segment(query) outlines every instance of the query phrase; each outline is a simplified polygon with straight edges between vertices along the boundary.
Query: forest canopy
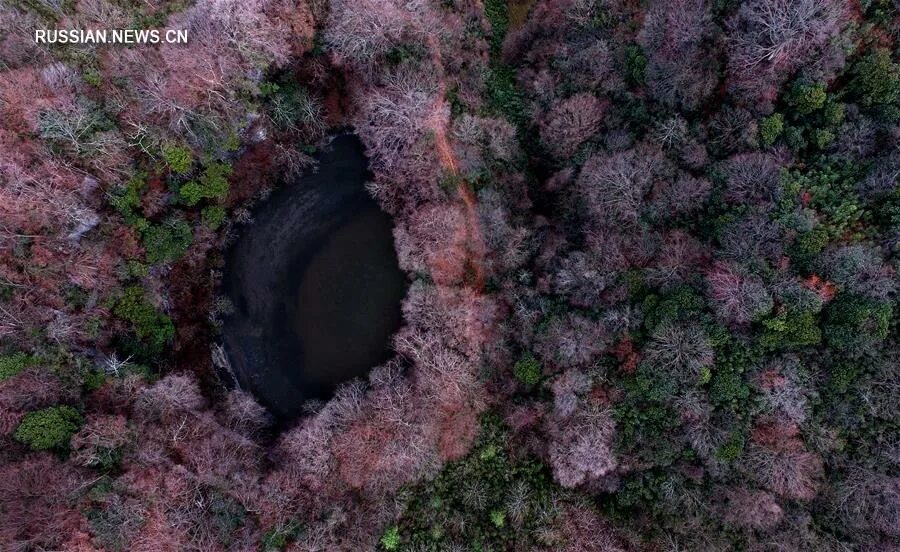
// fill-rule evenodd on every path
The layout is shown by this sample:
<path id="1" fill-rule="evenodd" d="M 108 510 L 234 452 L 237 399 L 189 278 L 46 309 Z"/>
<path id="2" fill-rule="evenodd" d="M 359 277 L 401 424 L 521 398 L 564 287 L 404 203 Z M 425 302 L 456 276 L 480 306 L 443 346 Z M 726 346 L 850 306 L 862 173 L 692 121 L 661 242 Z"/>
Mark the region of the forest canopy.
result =
<path id="1" fill-rule="evenodd" d="M 896 551 L 900 545 L 900 140 L 900 3 L 889 0 L 0 0 L 0 549 L 15 551 L 604 551 Z M 372 174 L 366 188 L 393 221 L 394 249 L 409 283 L 390 361 L 340 386 L 329 400 L 309 401 L 299 419 L 281 420 L 222 375 L 221 327 L 234 306 L 221 292 L 226 252 L 277 184 L 315 170 L 315 154 L 341 131 L 360 136 Z M 34 42 L 34 29 L 188 29 L 190 44 L 45 44 Z"/>

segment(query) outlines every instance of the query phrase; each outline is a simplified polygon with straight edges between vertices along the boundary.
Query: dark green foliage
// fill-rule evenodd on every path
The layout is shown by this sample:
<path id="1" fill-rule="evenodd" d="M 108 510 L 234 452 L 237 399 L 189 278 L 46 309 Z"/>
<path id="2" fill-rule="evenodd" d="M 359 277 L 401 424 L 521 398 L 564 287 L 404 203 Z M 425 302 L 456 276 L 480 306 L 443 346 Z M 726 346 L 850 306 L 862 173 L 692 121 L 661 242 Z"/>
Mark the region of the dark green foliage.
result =
<path id="1" fill-rule="evenodd" d="M 519 381 L 526 385 L 536 385 L 542 378 L 542 367 L 539 361 L 530 353 L 524 353 L 514 365 L 514 374 Z"/>
<path id="2" fill-rule="evenodd" d="M 801 205 L 801 198 L 806 198 L 809 207 L 814 209 L 821 215 L 822 231 L 826 231 L 831 239 L 843 236 L 846 232 L 854 230 L 868 215 L 856 192 L 856 184 L 863 173 L 860 166 L 850 163 L 824 163 L 805 171 L 792 171 L 783 178 L 782 185 L 784 192 L 783 207 L 791 211 Z"/>
<path id="3" fill-rule="evenodd" d="M 629 83 L 633 85 L 643 85 L 645 82 L 645 74 L 648 62 L 645 54 L 642 48 L 637 44 L 628 44 L 625 50 L 625 76 Z"/>
<path id="4" fill-rule="evenodd" d="M 61 12 L 67 14 L 71 13 L 75 2 L 74 0 L 61 0 L 57 2 L 50 3 L 39 0 L 15 0 L 9 3 L 16 7 L 20 7 L 25 10 L 32 12 L 40 16 L 47 21 L 56 22 Z"/>
<path id="5" fill-rule="evenodd" d="M 829 373 L 825 384 L 820 391 L 820 398 L 816 410 L 823 423 L 839 428 L 854 446 L 860 446 L 867 438 L 865 434 L 866 428 L 872 424 L 874 420 L 871 402 L 872 359 L 852 359 L 856 351 L 848 351 L 848 356 L 835 358 L 829 367 Z"/>
<path id="6" fill-rule="evenodd" d="M 706 302 L 693 288 L 686 286 L 681 286 L 661 297 L 654 295 L 648 295 L 643 302 L 643 307 L 645 314 L 644 323 L 647 329 L 651 331 L 663 322 L 680 320 L 687 317 L 695 317 L 705 308 Z"/>
<path id="7" fill-rule="evenodd" d="M 503 509 L 495 509 L 490 512 L 490 517 L 491 521 L 498 529 L 503 528 L 506 523 L 506 515 Z"/>
<path id="8" fill-rule="evenodd" d="M 876 233 L 883 233 L 900 232 L 900 186 L 893 191 L 893 192 L 877 201 L 873 207 L 873 221 L 876 225 Z M 893 244 L 893 251 L 895 254 L 900 253 L 900 243 Z"/>
<path id="9" fill-rule="evenodd" d="M 825 129 L 813 129 L 810 133 L 810 138 L 812 145 L 821 150 L 826 149 L 833 141 L 835 137 L 834 133 Z"/>
<path id="10" fill-rule="evenodd" d="M 227 178 L 232 174 L 232 169 L 230 165 L 225 163 L 211 163 L 205 167 L 204 173 L 200 176 L 200 184 L 205 193 L 207 198 L 224 199 L 227 195 L 229 191 L 229 184 Z"/>
<path id="11" fill-rule="evenodd" d="M 301 532 L 301 528 L 299 524 L 296 520 L 292 520 L 284 526 L 277 527 L 267 532 L 263 537 L 262 548 L 262 552 L 272 552 L 281 551 L 285 549 L 289 541 L 298 537 Z"/>
<path id="12" fill-rule="evenodd" d="M 855 63 L 851 71 L 852 79 L 850 86 L 851 90 L 863 106 L 869 107 L 897 102 L 900 97 L 900 66 L 892 61 L 891 54 L 887 49 L 879 48 L 868 54 Z"/>
<path id="13" fill-rule="evenodd" d="M 715 454 L 716 458 L 727 463 L 731 463 L 738 459 L 744 451 L 745 439 L 744 434 L 738 431 L 733 431 L 730 435 L 728 440 L 718 448 Z"/>
<path id="14" fill-rule="evenodd" d="M 832 101 L 828 101 L 824 107 L 821 114 L 822 120 L 825 124 L 831 127 L 835 127 L 844 122 L 846 111 L 845 105 L 843 103 Z"/>
<path id="15" fill-rule="evenodd" d="M 128 0 L 118 0 L 117 3 L 127 8 L 134 20 L 130 28 L 145 29 L 160 28 L 165 27 L 169 15 L 182 11 L 193 3 L 189 0 L 176 0 L 160 4 L 154 9 L 147 7 L 156 5 L 149 5 L 143 2 L 136 2 Z"/>
<path id="16" fill-rule="evenodd" d="M 663 487 L 667 482 L 667 477 L 661 474 L 649 471 L 630 476 L 624 483 L 621 489 L 616 493 L 615 497 L 617 505 L 621 508 L 631 508 L 639 506 L 643 506 L 653 511 L 655 503 L 660 502 L 660 498 L 663 491 Z"/>
<path id="17" fill-rule="evenodd" d="M 95 455 L 91 462 L 86 465 L 104 472 L 108 472 L 118 468 L 122 459 L 124 452 L 121 448 L 94 448 Z"/>
<path id="18" fill-rule="evenodd" d="M 396 526 L 392 526 L 385 531 L 380 540 L 381 547 L 385 550 L 391 551 L 398 550 L 401 543 L 401 539 L 399 527 Z"/>
<path id="19" fill-rule="evenodd" d="M 624 399 L 615 407 L 614 416 L 617 425 L 616 446 L 620 452 L 636 455 L 644 461 L 655 466 L 667 466 L 676 460 L 682 452 L 683 446 L 679 441 L 671 439 L 672 431 L 680 426 L 679 416 L 669 407 L 668 402 L 678 394 L 678 384 L 674 377 L 664 371 L 654 370 L 642 363 L 634 375 L 624 380 L 623 387 L 625 394 Z"/>
<path id="20" fill-rule="evenodd" d="M 176 261 L 187 251 L 193 240 L 193 234 L 190 225 L 184 220 L 177 218 L 172 218 L 160 224 L 150 224 L 142 231 L 143 245 L 145 249 L 147 262 L 151 264 L 166 263 Z"/>
<path id="21" fill-rule="evenodd" d="M 732 367 L 723 367 L 715 370 L 712 376 L 709 388 L 709 397 L 714 404 L 736 408 L 740 402 L 744 401 L 749 397 L 750 389 L 743 380 L 741 371 Z"/>
<path id="22" fill-rule="evenodd" d="M 790 255 L 794 261 L 799 263 L 804 266 L 806 265 L 822 252 L 829 243 L 829 234 L 826 228 L 822 225 L 816 225 L 810 230 L 799 235 L 790 249 Z"/>
<path id="23" fill-rule="evenodd" d="M 63 298 L 67 306 L 75 310 L 83 309 L 87 303 L 89 296 L 88 292 L 83 288 L 74 284 L 66 284 L 62 290 Z"/>
<path id="24" fill-rule="evenodd" d="M 794 83 L 782 97 L 786 118 L 783 133 L 785 143 L 796 152 L 803 152 L 807 150 L 811 153 L 827 150 L 833 143 L 845 118 L 845 106 L 834 96 L 828 94 L 824 84 L 800 80 Z M 764 131 L 768 132 L 771 128 L 764 128 L 769 119 L 764 119 L 760 124 L 760 142 L 765 146 Z"/>
<path id="25" fill-rule="evenodd" d="M 69 406 L 54 406 L 26 414 L 16 430 L 14 436 L 16 440 L 36 450 L 64 449 L 68 447 L 71 436 L 77 432 L 83 422 L 83 418 L 77 410 Z"/>
<path id="26" fill-rule="evenodd" d="M 677 413 L 665 405 L 654 402 L 643 402 L 635 399 L 617 407 L 614 413 L 617 424 L 616 449 L 622 453 L 633 454 L 651 466 L 669 466 L 682 455 L 683 447 L 680 441 L 672 439 L 672 434 L 680 425 Z"/>
<path id="27" fill-rule="evenodd" d="M 397 66 L 407 62 L 419 62 L 427 55 L 426 51 L 419 45 L 411 44 L 402 44 L 389 50 L 385 57 L 388 64 L 393 66 Z"/>
<path id="28" fill-rule="evenodd" d="M 116 304 L 113 313 L 118 317 L 130 323 L 132 329 L 137 339 L 145 343 L 150 351 L 157 354 L 161 353 L 166 345 L 175 335 L 174 325 L 169 317 L 158 312 L 154 306 L 146 300 L 143 289 L 138 285 L 126 288 L 122 297 Z"/>
<path id="29" fill-rule="evenodd" d="M 162 149 L 163 158 L 170 169 L 174 172 L 182 175 L 188 173 L 193 165 L 193 157 L 189 148 L 185 146 L 176 144 L 166 144 Z"/>
<path id="30" fill-rule="evenodd" d="M 260 94 L 264 97 L 270 97 L 279 92 L 280 86 L 275 82 L 269 81 L 265 81 L 259 84 L 259 90 Z"/>
<path id="31" fill-rule="evenodd" d="M 773 145 L 777 139 L 781 136 L 784 131 L 784 117 L 780 113 L 776 113 L 768 117 L 764 118 L 759 122 L 758 127 L 759 138 L 760 144 L 766 147 Z"/>
<path id="32" fill-rule="evenodd" d="M 215 230 L 219 228 L 225 220 L 226 216 L 226 212 L 224 208 L 220 206 L 207 206 L 201 212 L 203 221 L 210 229 Z"/>
<path id="33" fill-rule="evenodd" d="M 88 392 L 94 391 L 100 388 L 106 381 L 106 377 L 104 373 L 100 371 L 89 371 L 84 374 L 83 378 L 83 389 Z"/>
<path id="34" fill-rule="evenodd" d="M 132 259 L 126 262 L 126 267 L 128 278 L 140 279 L 146 277 L 149 273 L 149 267 L 147 264 L 137 260 Z"/>
<path id="35" fill-rule="evenodd" d="M 178 193 L 182 203 L 186 205 L 191 206 L 198 204 L 205 196 L 203 190 L 197 182 L 193 180 L 186 183 L 179 188 Z"/>
<path id="36" fill-rule="evenodd" d="M 653 116 L 646 103 L 640 100 L 636 95 L 631 94 L 627 94 L 618 107 L 621 111 L 622 116 L 630 127 L 634 128 L 638 132 L 643 133 L 653 122 Z"/>
<path id="37" fill-rule="evenodd" d="M 785 102 L 799 115 L 805 115 L 810 113 L 823 107 L 827 99 L 827 93 L 824 84 L 798 81 L 792 87 L 785 98 Z"/>
<path id="38" fill-rule="evenodd" d="M 515 72 L 509 67 L 499 63 L 491 64 L 486 81 L 487 106 L 491 113 L 502 116 L 514 124 L 519 125 L 523 123 L 525 118 L 525 109 L 523 100 L 516 86 L 515 79 Z"/>
<path id="39" fill-rule="evenodd" d="M 230 188 L 228 178 L 232 171 L 231 166 L 225 163 L 211 163 L 205 167 L 204 171 L 198 180 L 188 182 L 180 187 L 179 196 L 182 202 L 189 206 L 195 205 L 204 199 L 221 200 L 227 197 Z"/>
<path id="40" fill-rule="evenodd" d="M 712 333 L 715 352 L 715 363 L 709 383 L 708 394 L 710 401 L 715 405 L 733 410 L 740 409 L 750 395 L 750 389 L 744 378 L 744 373 L 761 358 L 762 352 L 756 347 L 729 334 L 727 330 L 718 328 Z"/>
<path id="41" fill-rule="evenodd" d="M 818 320 L 815 314 L 810 312 L 791 312 L 784 310 L 776 316 L 762 321 L 763 331 L 759 341 L 764 348 L 771 350 L 793 349 L 800 347 L 815 345 L 821 342 L 822 333 L 818 325 Z"/>
<path id="42" fill-rule="evenodd" d="M 0 302 L 4 302 L 10 300 L 14 294 L 15 288 L 14 286 L 3 283 L 0 283 Z"/>
<path id="43" fill-rule="evenodd" d="M 808 147 L 808 142 L 801 128 L 794 126 L 787 126 L 784 130 L 784 138 L 785 142 L 792 150 L 797 151 L 803 150 Z"/>
<path id="44" fill-rule="evenodd" d="M 495 55 L 499 53 L 508 30 L 509 22 L 509 12 L 506 0 L 486 0 L 484 3 L 484 13 L 491 26 L 491 38 L 490 42 L 492 51 Z"/>
<path id="45" fill-rule="evenodd" d="M 674 395 L 676 391 L 677 382 L 673 376 L 666 372 L 653 370 L 645 364 L 641 364 L 632 378 L 625 380 L 624 387 L 627 392 L 627 398 L 633 399 L 637 402 L 647 401 L 651 402 L 662 403 Z"/>
<path id="46" fill-rule="evenodd" d="M 896 5 L 893 0 L 862 0 L 860 3 L 865 12 L 865 19 L 873 24 L 877 23 L 881 25 L 889 25 L 892 18 L 896 17 Z"/>
<path id="47" fill-rule="evenodd" d="M 870 343 L 882 341 L 887 338 L 890 323 L 893 313 L 893 307 L 891 303 L 879 303 L 853 294 L 839 294 L 826 310 L 823 328 L 823 333 L 828 345 L 840 350 L 851 350 Z"/>
<path id="48" fill-rule="evenodd" d="M 467 183 L 461 174 L 445 171 L 441 176 L 439 184 L 441 188 L 449 193 L 453 193 L 461 184 Z"/>
<path id="49" fill-rule="evenodd" d="M 844 359 L 833 363 L 827 385 L 828 392 L 843 395 L 850 391 L 857 382 L 864 371 L 858 363 Z"/>
<path id="50" fill-rule="evenodd" d="M 102 478 L 100 483 L 92 487 L 88 496 L 100 502 L 96 506 L 87 510 L 85 514 L 95 538 L 106 550 L 118 552 L 127 552 L 130 548 L 133 532 L 145 522 L 144 513 L 138 506 L 114 491 L 114 485 L 109 478 Z"/>
<path id="51" fill-rule="evenodd" d="M 449 105 L 452 119 L 456 119 L 466 112 L 466 106 L 459 96 L 459 86 L 453 86 L 447 91 L 446 98 Z"/>
<path id="52" fill-rule="evenodd" d="M 535 460 L 526 458 L 512 458 L 507 451 L 506 432 L 495 417 L 489 416 L 483 421 L 481 434 L 472 451 L 466 458 L 447 464 L 439 476 L 431 482 L 425 482 L 411 489 L 411 497 L 396 527 L 385 528 L 381 542 L 383 548 L 400 550 L 413 545 L 428 550 L 436 550 L 452 543 L 463 544 L 478 550 L 506 550 L 515 545 L 525 546 L 532 541 L 534 528 L 540 521 L 538 512 L 548 504 L 552 483 L 543 466 Z M 517 523 L 511 523 L 511 518 L 517 518 Z"/>
<path id="53" fill-rule="evenodd" d="M 225 545 L 232 543 L 232 534 L 246 523 L 247 512 L 241 504 L 219 489 L 212 488 L 207 491 L 206 506 L 213 522 L 219 542 Z"/>
<path id="54" fill-rule="evenodd" d="M 33 366 L 37 363 L 37 358 L 23 352 L 17 352 L 12 354 L 0 355 L 0 381 L 8 379 L 16 375 L 26 368 Z"/>
<path id="55" fill-rule="evenodd" d="M 133 211 L 141 205 L 141 195 L 146 187 L 146 173 L 138 172 L 122 185 L 110 191 L 107 197 L 112 207 L 130 222 L 134 218 Z"/>

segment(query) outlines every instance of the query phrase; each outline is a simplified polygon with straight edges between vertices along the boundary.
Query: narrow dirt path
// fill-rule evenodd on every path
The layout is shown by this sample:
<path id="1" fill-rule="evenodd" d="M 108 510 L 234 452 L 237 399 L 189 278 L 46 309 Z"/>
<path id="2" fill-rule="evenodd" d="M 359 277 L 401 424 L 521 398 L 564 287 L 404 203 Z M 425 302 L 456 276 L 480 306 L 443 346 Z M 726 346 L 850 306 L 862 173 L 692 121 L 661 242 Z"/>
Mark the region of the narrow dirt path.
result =
<path id="1" fill-rule="evenodd" d="M 467 264 L 471 269 L 473 276 L 472 286 L 479 292 L 483 290 L 485 284 L 484 263 L 486 252 L 485 242 L 482 234 L 476 196 L 470 184 L 461 175 L 457 161 L 447 135 L 448 119 L 445 108 L 446 100 L 446 81 L 440 48 L 434 36 L 429 36 L 428 43 L 433 62 L 438 72 L 438 87 L 430 121 L 434 133 L 436 149 L 441 167 L 451 175 L 457 182 L 456 190 L 464 205 L 466 218 L 465 234 L 467 247 Z"/>

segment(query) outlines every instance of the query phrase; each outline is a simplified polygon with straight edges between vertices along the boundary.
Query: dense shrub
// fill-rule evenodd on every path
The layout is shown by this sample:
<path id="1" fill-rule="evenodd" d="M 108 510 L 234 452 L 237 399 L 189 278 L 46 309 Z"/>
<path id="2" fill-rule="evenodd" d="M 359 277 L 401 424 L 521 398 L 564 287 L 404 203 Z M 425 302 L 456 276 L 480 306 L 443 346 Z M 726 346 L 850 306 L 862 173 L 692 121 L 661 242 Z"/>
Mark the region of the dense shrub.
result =
<path id="1" fill-rule="evenodd" d="M 758 126 L 759 138 L 761 145 L 768 147 L 774 144 L 784 131 L 784 117 L 780 113 L 776 113 L 761 120 Z"/>
<path id="2" fill-rule="evenodd" d="M 534 537 L 529 529 L 547 521 L 541 518 L 541 510 L 548 505 L 550 482 L 545 470 L 534 459 L 511 454 L 504 431 L 495 419 L 489 417 L 482 428 L 482 433 L 471 453 L 461 460 L 451 463 L 432 481 L 423 483 L 412 489 L 403 505 L 399 525 L 386 528 L 379 543 L 387 549 L 387 545 L 417 545 L 430 547 L 459 545 L 477 542 L 479 547 L 494 548 L 512 540 L 533 542 Z M 464 518 L 471 524 L 461 528 L 457 522 Z"/>
<path id="3" fill-rule="evenodd" d="M 890 53 L 887 49 L 879 48 L 858 60 L 851 69 L 852 80 L 851 89 L 858 97 L 862 105 L 869 106 L 896 103 L 900 96 L 900 66 L 893 61 Z"/>
<path id="4" fill-rule="evenodd" d="M 137 173 L 120 186 L 111 190 L 108 196 L 111 205 L 124 217 L 130 222 L 133 220 L 133 210 L 137 209 L 141 204 L 141 195 L 146 186 L 146 175 L 142 173 Z"/>
<path id="5" fill-rule="evenodd" d="M 166 344 L 174 337 L 175 331 L 173 323 L 169 317 L 158 312 L 154 306 L 147 301 L 143 289 L 139 286 L 132 286 L 125 289 L 123 296 L 118 300 L 113 310 L 115 315 L 130 323 L 131 328 L 137 338 L 147 344 L 151 351 L 161 352 Z"/>
<path id="6" fill-rule="evenodd" d="M 68 447 L 71 438 L 78 430 L 83 421 L 80 413 L 72 407 L 66 406 L 54 406 L 26 414 L 16 430 L 14 435 L 17 440 L 36 450 L 63 449 Z"/>
<path id="7" fill-rule="evenodd" d="M 210 229 L 215 230 L 217 229 L 222 225 L 226 218 L 226 212 L 224 208 L 220 206 L 207 206 L 202 211 L 202 217 L 203 221 Z"/>
<path id="8" fill-rule="evenodd" d="M 37 359 L 23 352 L 18 352 L 0 356 L 0 381 L 8 379 L 14 376 L 26 368 L 34 365 Z"/>
<path id="9" fill-rule="evenodd" d="M 822 108 L 825 104 L 827 97 L 827 93 L 824 85 L 820 83 L 813 83 L 802 81 L 796 81 L 785 96 L 785 101 L 790 108 L 799 115 L 805 115 Z"/>
<path id="10" fill-rule="evenodd" d="M 169 263 L 177 260 L 187 251 L 193 240 L 193 232 L 188 222 L 177 218 L 172 218 L 158 224 L 148 223 L 142 231 L 143 244 L 146 254 L 147 262 L 152 264 L 163 263 Z"/>
<path id="11" fill-rule="evenodd" d="M 824 336 L 829 345 L 840 350 L 854 350 L 862 353 L 864 345 L 882 341 L 887 338 L 890 322 L 893 315 L 893 306 L 889 303 L 880 303 L 855 295 L 839 295 L 827 309 L 823 329 Z"/>
<path id="12" fill-rule="evenodd" d="M 762 321 L 761 323 L 764 329 L 761 338 L 761 344 L 768 349 L 789 349 L 806 346 L 815 345 L 821 342 L 822 334 L 816 315 L 811 312 L 800 312 L 794 313 L 785 310 L 774 317 Z"/>
<path id="13" fill-rule="evenodd" d="M 514 374 L 519 381 L 526 385 L 534 385 L 540 382 L 542 375 L 542 368 L 540 363 L 531 353 L 526 353 L 521 356 L 519 360 L 515 363 L 513 370 Z"/>
<path id="14" fill-rule="evenodd" d="M 227 196 L 230 188 L 228 177 L 232 171 L 231 165 L 223 163 L 212 163 L 207 165 L 198 180 L 192 180 L 180 186 L 179 195 L 182 202 L 189 206 L 197 205 L 202 199 L 221 200 Z"/>
<path id="15" fill-rule="evenodd" d="M 191 169 L 193 165 L 193 158 L 190 149 L 182 145 L 174 144 L 165 144 L 162 149 L 163 158 L 170 169 L 174 172 L 181 175 L 188 173 Z"/>

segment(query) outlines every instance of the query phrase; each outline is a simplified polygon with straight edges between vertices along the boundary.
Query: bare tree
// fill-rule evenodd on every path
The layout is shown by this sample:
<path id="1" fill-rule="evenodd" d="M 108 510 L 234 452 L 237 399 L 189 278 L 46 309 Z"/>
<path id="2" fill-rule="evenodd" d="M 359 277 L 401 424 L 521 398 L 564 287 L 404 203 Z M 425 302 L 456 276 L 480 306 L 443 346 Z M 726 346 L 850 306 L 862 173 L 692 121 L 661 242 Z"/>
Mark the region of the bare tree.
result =
<path id="1" fill-rule="evenodd" d="M 740 487 L 728 488 L 724 493 L 725 501 L 722 506 L 722 515 L 726 522 L 733 526 L 756 529 L 769 529 L 779 524 L 783 517 L 783 509 L 772 495 L 766 492 Z"/>
<path id="2" fill-rule="evenodd" d="M 129 443 L 132 438 L 125 417 L 120 415 L 106 416 L 90 416 L 78 433 L 71 438 L 71 447 L 73 451 L 73 460 L 78 464 L 89 467 L 108 467 L 115 461 L 122 447 Z"/>
<path id="3" fill-rule="evenodd" d="M 361 66 L 384 54 L 392 47 L 401 43 L 404 38 L 411 38 L 423 41 L 428 35 L 440 32 L 428 3 L 423 0 L 415 0 L 408 2 L 402 2 L 395 0 L 369 0 L 357 1 L 339 0 L 331 4 L 328 25 L 325 32 L 325 39 L 334 50 L 342 57 Z"/>
<path id="4" fill-rule="evenodd" d="M 738 265 L 718 262 L 706 274 L 709 295 L 712 300 L 716 314 L 730 324 L 737 325 L 745 325 L 758 318 L 770 312 L 774 305 L 772 297 L 759 278 L 748 275 Z"/>
<path id="5" fill-rule="evenodd" d="M 900 537 L 900 484 L 900 478 L 876 472 L 854 464 L 836 488 L 833 503 L 842 520 L 855 530 L 864 532 L 874 530 L 894 539 Z"/>
<path id="6" fill-rule="evenodd" d="M 673 180 L 660 180 L 655 183 L 653 189 L 653 196 L 649 206 L 650 212 L 655 219 L 671 219 L 701 210 L 712 189 L 712 184 L 705 178 L 695 177 L 687 173 L 683 173 Z"/>
<path id="7" fill-rule="evenodd" d="M 644 349 L 644 359 L 653 370 L 672 375 L 689 385 L 699 383 L 702 370 L 711 368 L 715 359 L 715 355 L 708 338 L 702 328 L 696 325 L 685 325 L 665 322 L 654 330 L 650 341 Z"/>
<path id="8" fill-rule="evenodd" d="M 651 94 L 663 103 L 689 110 L 695 109 L 703 103 L 713 90 L 718 80 L 715 64 L 710 62 L 712 58 L 703 47 L 703 41 L 709 37 L 713 30 L 711 14 L 705 0 L 652 1 L 644 18 L 644 24 L 638 39 L 648 56 L 646 76 Z"/>
<path id="9" fill-rule="evenodd" d="M 181 421 L 187 415 L 201 409 L 205 406 L 205 401 L 193 376 L 185 374 L 173 374 L 161 379 L 151 387 L 144 390 L 137 399 L 135 405 L 136 413 L 143 419 L 149 422 L 159 421 L 169 424 Z"/>
<path id="10" fill-rule="evenodd" d="M 747 476 L 777 495 L 794 500 L 811 500 L 818 493 L 824 471 L 821 458 L 807 451 L 799 435 L 799 430 L 796 425 L 777 419 L 763 419 L 754 429 L 750 443 L 744 455 L 745 461 L 741 468 Z"/>
<path id="11" fill-rule="evenodd" d="M 847 3 L 835 0 L 754 0 L 744 3 L 727 24 L 728 70 L 731 89 L 748 102 L 763 100 L 763 105 L 774 100 L 783 81 L 798 67 L 810 61 L 814 55 L 839 33 L 848 21 Z"/>
<path id="12" fill-rule="evenodd" d="M 561 160 L 572 156 L 580 145 L 589 139 L 599 130 L 607 104 L 589 93 L 582 93 L 571 97 L 555 105 L 546 113 L 541 122 L 540 132 L 542 141 L 551 153 Z"/>
<path id="13" fill-rule="evenodd" d="M 594 154 L 585 164 L 578 178 L 578 185 L 587 200 L 591 216 L 606 221 L 612 218 L 620 223 L 633 224 L 637 222 L 641 205 L 646 195 L 651 189 L 653 181 L 668 170 L 667 164 L 661 153 L 651 147 L 642 147 L 620 152 Z"/>
<path id="14" fill-rule="evenodd" d="M 550 440 L 549 447 L 550 462 L 555 479 L 564 487 L 572 488 L 611 474 L 619 466 L 612 449 L 615 432 L 615 424 L 610 411 L 590 404 L 580 403 L 570 415 L 550 417 L 546 423 L 546 430 Z"/>

